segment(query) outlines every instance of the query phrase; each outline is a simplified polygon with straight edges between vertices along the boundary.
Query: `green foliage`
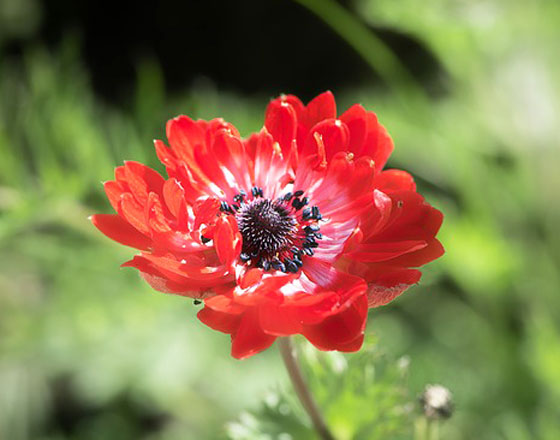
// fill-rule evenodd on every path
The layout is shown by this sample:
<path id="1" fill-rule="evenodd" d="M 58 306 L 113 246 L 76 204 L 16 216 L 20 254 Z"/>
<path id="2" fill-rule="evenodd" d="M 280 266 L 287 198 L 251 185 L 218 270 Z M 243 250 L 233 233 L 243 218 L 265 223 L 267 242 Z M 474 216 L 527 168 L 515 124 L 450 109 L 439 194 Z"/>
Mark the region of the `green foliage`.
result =
<path id="1" fill-rule="evenodd" d="M 337 439 L 356 439 L 411 438 L 412 433 L 414 405 L 409 395 L 405 380 L 408 372 L 409 360 L 404 357 L 395 362 L 380 354 L 376 346 L 367 344 L 360 353 L 349 355 L 333 352 L 319 352 L 306 342 L 299 347 L 300 359 L 304 374 L 321 410 L 325 416 L 328 425 Z M 289 439 L 314 438 L 315 434 L 306 415 L 291 389 L 287 388 L 270 394 L 265 399 L 261 408 L 253 413 L 243 413 L 237 421 L 228 425 L 228 433 L 231 438 L 237 440 L 281 438 Z"/>

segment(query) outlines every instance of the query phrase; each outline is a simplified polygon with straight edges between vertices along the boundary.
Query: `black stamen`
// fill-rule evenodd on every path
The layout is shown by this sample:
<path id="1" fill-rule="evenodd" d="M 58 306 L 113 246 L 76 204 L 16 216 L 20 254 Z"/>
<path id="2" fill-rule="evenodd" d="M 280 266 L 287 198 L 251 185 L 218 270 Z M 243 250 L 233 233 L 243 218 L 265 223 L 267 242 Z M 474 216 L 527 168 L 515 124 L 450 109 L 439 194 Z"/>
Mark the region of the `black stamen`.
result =
<path id="1" fill-rule="evenodd" d="M 202 234 L 200 237 L 202 243 L 205 244 L 211 241 L 211 239 L 203 236 Z"/>
<path id="2" fill-rule="evenodd" d="M 292 202 L 292 207 L 293 205 L 294 209 L 298 210 L 302 208 L 304 206 L 299 198 L 295 197 Z"/>
<path id="3" fill-rule="evenodd" d="M 312 218 L 312 209 L 308 207 L 306 207 L 302 212 L 302 219 L 304 220 L 308 220 Z"/>
<path id="4" fill-rule="evenodd" d="M 320 227 L 317 225 L 309 225 L 305 227 L 304 230 L 307 234 L 310 234 L 316 232 L 320 230 Z"/>
<path id="5" fill-rule="evenodd" d="M 250 255 L 247 254 L 242 252 L 240 255 L 240 259 L 244 262 L 246 262 L 250 260 L 251 259 Z"/>
<path id="6" fill-rule="evenodd" d="M 234 214 L 232 209 L 228 203 L 224 201 L 222 201 L 220 205 L 220 211 L 230 213 Z"/>
<path id="7" fill-rule="evenodd" d="M 304 193 L 304 191 L 300 190 L 297 191 L 293 193 L 294 197 L 299 197 L 303 195 Z"/>
<path id="8" fill-rule="evenodd" d="M 258 187 L 253 187 L 251 190 L 253 197 L 263 197 L 263 192 L 262 188 Z"/>
<path id="9" fill-rule="evenodd" d="M 290 201 L 293 196 L 294 195 L 290 192 L 288 192 L 288 193 L 284 195 L 282 199 L 285 201 Z"/>
<path id="10" fill-rule="evenodd" d="M 304 241 L 303 244 L 304 247 L 315 247 L 313 246 L 312 245 L 317 242 L 315 242 L 315 238 L 312 236 L 307 236 Z"/>
<path id="11" fill-rule="evenodd" d="M 321 215 L 318 207 L 317 206 L 313 206 L 312 209 L 312 217 L 310 218 L 313 218 L 317 220 L 321 220 L 322 219 L 322 215 Z"/>
<path id="12" fill-rule="evenodd" d="M 298 270 L 299 269 L 296 263 L 293 261 L 289 259 L 285 259 L 284 261 L 286 268 L 287 271 L 289 272 L 296 273 Z"/>
<path id="13" fill-rule="evenodd" d="M 279 270 L 283 272 L 286 272 L 286 268 L 285 264 L 278 260 L 273 260 L 271 264 L 274 269 Z"/>

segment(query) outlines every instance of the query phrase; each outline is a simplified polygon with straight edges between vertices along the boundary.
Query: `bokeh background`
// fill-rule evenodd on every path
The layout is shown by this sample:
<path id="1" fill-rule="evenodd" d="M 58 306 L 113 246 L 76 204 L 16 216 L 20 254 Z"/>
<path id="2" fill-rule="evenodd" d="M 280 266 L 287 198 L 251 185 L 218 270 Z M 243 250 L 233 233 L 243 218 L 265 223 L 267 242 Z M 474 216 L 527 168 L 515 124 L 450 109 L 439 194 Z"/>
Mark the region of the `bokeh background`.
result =
<path id="1" fill-rule="evenodd" d="M 164 121 L 180 113 L 199 118 L 225 117 L 246 135 L 262 126 L 266 102 L 281 93 L 295 93 L 306 100 L 327 89 L 334 91 L 341 111 L 356 101 L 375 111 L 397 144 L 389 165 L 411 171 L 427 200 L 447 215 L 440 236 L 448 253 L 425 269 L 422 282 L 390 305 L 370 312 L 367 348 L 358 356 L 307 356 L 306 367 L 331 425 L 340 438 L 412 438 L 418 416 L 414 402 L 426 383 L 442 383 L 454 392 L 455 415 L 439 427 L 441 439 L 559 439 L 560 427 L 560 2 L 552 0 L 358 0 L 339 2 L 328 0 L 209 2 L 164 0 L 130 5 L 123 2 L 0 0 L 0 438 L 4 440 L 37 439 L 116 439 L 313 438 L 296 402 L 282 397 L 288 381 L 275 348 L 242 362 L 230 358 L 228 338 L 201 325 L 194 317 L 198 309 L 189 299 L 153 293 L 133 271 L 118 268 L 133 253 L 96 233 L 86 218 L 94 212 L 111 212 L 100 182 L 112 178 L 112 169 L 126 158 L 144 162 L 161 170 L 152 148 L 152 138 L 164 138 Z"/>

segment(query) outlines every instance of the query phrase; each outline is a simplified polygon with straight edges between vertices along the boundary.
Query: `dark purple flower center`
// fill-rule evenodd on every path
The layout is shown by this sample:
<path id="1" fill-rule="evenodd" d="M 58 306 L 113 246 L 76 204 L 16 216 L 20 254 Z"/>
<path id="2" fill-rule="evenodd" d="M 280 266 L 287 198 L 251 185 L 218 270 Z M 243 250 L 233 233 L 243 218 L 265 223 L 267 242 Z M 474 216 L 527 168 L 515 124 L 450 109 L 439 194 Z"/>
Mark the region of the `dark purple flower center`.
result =
<path id="1" fill-rule="evenodd" d="M 284 204 L 280 202 L 262 198 L 257 198 L 241 206 L 236 216 L 239 229 L 243 238 L 243 252 L 253 257 L 259 256 L 262 258 L 270 259 L 277 253 L 285 248 L 293 240 L 294 236 L 297 232 L 297 221 L 286 208 Z"/>
<path id="2" fill-rule="evenodd" d="M 295 273 L 303 266 L 303 256 L 310 256 L 314 254 L 314 249 L 318 247 L 317 240 L 322 238 L 320 231 L 319 221 L 322 217 L 317 206 L 308 206 L 309 202 L 308 197 L 302 197 L 304 192 L 300 190 L 293 193 L 288 193 L 275 200 L 264 198 L 262 189 L 254 186 L 249 197 L 243 190 L 233 198 L 233 203 L 222 202 L 221 211 L 227 214 L 235 215 L 243 241 L 240 259 L 244 263 L 268 270 L 272 269 Z"/>

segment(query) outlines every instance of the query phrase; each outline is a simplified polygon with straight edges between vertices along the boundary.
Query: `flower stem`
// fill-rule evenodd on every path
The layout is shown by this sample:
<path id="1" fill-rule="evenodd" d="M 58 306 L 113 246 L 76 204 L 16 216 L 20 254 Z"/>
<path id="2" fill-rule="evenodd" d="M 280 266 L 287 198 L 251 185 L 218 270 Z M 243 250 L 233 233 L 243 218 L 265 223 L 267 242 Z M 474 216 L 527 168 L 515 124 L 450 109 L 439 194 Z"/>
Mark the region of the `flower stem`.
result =
<path id="1" fill-rule="evenodd" d="M 330 431 L 308 387 L 302 374 L 292 342 L 290 337 L 281 337 L 278 341 L 280 351 L 293 386 L 300 401 L 311 419 L 315 429 L 322 440 L 334 440 L 334 437 Z"/>

